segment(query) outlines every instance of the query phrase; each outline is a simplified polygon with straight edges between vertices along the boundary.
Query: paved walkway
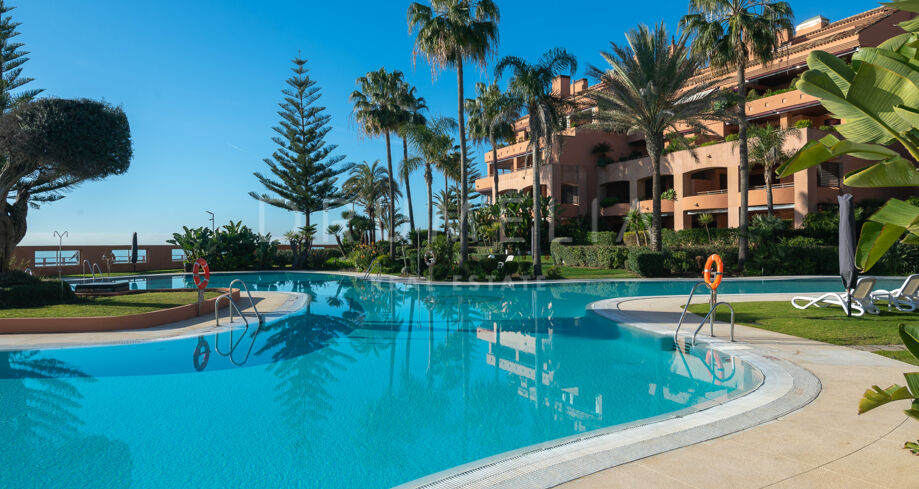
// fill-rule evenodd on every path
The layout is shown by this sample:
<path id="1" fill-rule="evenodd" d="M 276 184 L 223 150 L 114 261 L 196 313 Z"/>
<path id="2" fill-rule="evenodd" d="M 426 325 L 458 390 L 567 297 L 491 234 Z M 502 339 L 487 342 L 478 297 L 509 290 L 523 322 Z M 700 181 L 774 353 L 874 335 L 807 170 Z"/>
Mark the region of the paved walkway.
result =
<path id="1" fill-rule="evenodd" d="M 121 344 L 196 336 L 216 331 L 218 327 L 213 315 L 207 314 L 183 321 L 148 329 L 102 332 L 39 334 L 0 334 L 0 350 L 28 350 L 80 346 Z M 297 293 L 252 291 L 256 309 L 268 320 L 294 312 L 302 308 L 306 300 L 306 295 Z M 253 317 L 254 313 L 246 298 L 240 298 L 238 305 L 247 317 Z M 223 318 L 227 318 L 227 313 L 224 309 L 221 313 Z M 220 327 L 225 327 L 226 319 Z"/>
<path id="2" fill-rule="evenodd" d="M 562 485 L 565 489 L 604 488 L 693 488 L 706 489 L 729 488 L 866 488 L 880 487 L 919 488 L 919 459 L 902 448 L 904 441 L 919 439 L 919 424 L 902 413 L 909 405 L 904 401 L 882 407 L 864 415 L 857 416 L 857 404 L 863 392 L 874 383 L 884 387 L 894 383 L 905 384 L 902 374 L 919 368 L 871 353 L 737 325 L 736 340 L 754 347 L 762 354 L 790 361 L 810 371 L 820 379 L 823 388 L 816 400 L 806 407 L 764 425 L 608 469 Z M 643 321 L 675 326 L 684 299 L 674 297 L 639 299 L 619 302 L 619 310 L 640 315 Z M 729 301 L 789 300 L 788 294 L 762 294 L 742 296 L 721 295 L 719 299 Z M 727 335 L 728 325 L 716 325 L 716 335 Z"/>

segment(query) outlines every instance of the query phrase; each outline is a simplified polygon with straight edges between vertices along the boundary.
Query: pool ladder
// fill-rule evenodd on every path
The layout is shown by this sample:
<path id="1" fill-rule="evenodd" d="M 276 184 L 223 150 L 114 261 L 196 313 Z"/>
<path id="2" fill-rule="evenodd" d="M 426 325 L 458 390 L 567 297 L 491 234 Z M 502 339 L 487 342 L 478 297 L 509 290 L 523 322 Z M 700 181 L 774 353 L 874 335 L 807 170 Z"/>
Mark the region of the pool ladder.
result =
<path id="1" fill-rule="evenodd" d="M 84 259 L 82 263 L 81 277 L 85 282 L 85 272 L 88 265 L 91 273 L 91 278 L 92 282 L 96 282 L 96 270 L 98 270 L 100 279 L 104 280 L 105 278 L 104 274 L 101 268 L 98 263 L 94 263 L 90 264 L 89 260 Z M 111 275 L 109 273 L 109 279 L 111 279 Z"/>
<path id="2" fill-rule="evenodd" d="M 234 279 L 228 286 L 228 292 L 218 297 L 215 302 L 215 321 L 217 326 L 220 327 L 220 306 L 221 300 L 226 300 L 228 305 L 229 313 L 229 349 L 225 351 L 220 350 L 220 345 L 219 338 L 221 334 L 219 330 L 215 333 L 214 343 L 214 347 L 218 354 L 228 357 L 233 364 L 239 366 L 245 364 L 249 357 L 262 324 L 264 323 L 264 317 L 259 313 L 247 284 L 242 279 Z M 241 361 L 237 361 L 233 355 L 249 331 L 250 327 L 249 321 L 239 308 L 232 297 L 232 292 L 233 286 L 238 283 L 241 285 L 240 291 L 245 290 L 251 307 L 255 313 L 257 320 L 256 328 L 252 335 L 252 339 L 246 352 L 245 356 Z M 245 326 L 238 340 L 234 340 L 236 328 L 232 326 L 234 314 L 234 310 L 244 322 Z"/>
<path id="3" fill-rule="evenodd" d="M 673 340 L 676 348 L 680 350 L 679 333 L 687 311 L 693 297 L 696 291 L 700 286 L 707 286 L 711 292 L 710 305 L 710 309 L 699 325 L 695 330 L 692 336 L 691 346 L 695 346 L 697 336 L 706 322 L 709 322 L 710 328 L 710 336 L 715 337 L 714 331 L 715 313 L 720 306 L 727 306 L 731 312 L 730 329 L 730 341 L 734 342 L 735 312 L 731 304 L 724 302 L 717 302 L 717 292 L 711 289 L 706 282 L 699 282 L 693 286 L 682 312 L 676 329 L 673 336 Z M 684 344 L 684 348 L 688 351 L 691 345 L 688 344 Z"/>
<path id="4" fill-rule="evenodd" d="M 383 255 L 382 255 L 375 258 L 368 267 L 364 273 L 363 278 L 369 278 L 373 271 L 376 269 L 378 278 L 382 275 L 381 260 Z"/>

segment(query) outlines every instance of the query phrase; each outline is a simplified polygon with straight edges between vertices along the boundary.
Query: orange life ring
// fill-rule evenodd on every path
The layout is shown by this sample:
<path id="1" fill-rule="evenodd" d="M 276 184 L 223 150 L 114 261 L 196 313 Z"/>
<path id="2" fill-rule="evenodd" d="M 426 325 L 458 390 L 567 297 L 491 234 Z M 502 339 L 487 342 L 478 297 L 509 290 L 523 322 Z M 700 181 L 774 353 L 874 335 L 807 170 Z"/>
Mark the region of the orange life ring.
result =
<path id="1" fill-rule="evenodd" d="M 716 254 L 712 254 L 707 260 L 703 272 L 704 281 L 712 290 L 716 290 L 722 281 L 723 277 L 724 267 L 723 262 L 720 256 Z M 713 264 L 717 267 L 714 269 L 712 268 Z M 712 277 L 714 275 L 714 280 Z"/>
<path id="2" fill-rule="evenodd" d="M 199 258 L 194 262 L 193 273 L 194 284 L 200 289 L 205 289 L 208 284 L 210 276 L 210 271 L 207 262 L 203 258 Z M 203 271 L 204 276 L 202 280 L 200 274 Z"/>

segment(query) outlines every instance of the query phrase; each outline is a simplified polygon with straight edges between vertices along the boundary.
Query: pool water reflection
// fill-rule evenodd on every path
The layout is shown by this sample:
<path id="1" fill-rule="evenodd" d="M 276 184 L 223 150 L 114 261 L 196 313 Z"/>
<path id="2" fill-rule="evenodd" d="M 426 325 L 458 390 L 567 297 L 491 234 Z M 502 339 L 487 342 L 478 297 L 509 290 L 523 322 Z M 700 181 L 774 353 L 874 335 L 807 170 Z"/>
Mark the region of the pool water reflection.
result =
<path id="1" fill-rule="evenodd" d="M 670 340 L 623 327 L 584 310 L 587 303 L 619 294 L 676 293 L 672 282 L 593 283 L 577 285 L 470 287 L 404 285 L 319 274 L 265 274 L 243 276 L 254 289 L 300 291 L 311 297 L 305 311 L 245 332 L 232 362 L 226 355 L 228 335 L 195 338 L 122 346 L 3 353 L 0 363 L 0 427 L 6 468 L 0 471 L 0 486 L 113 487 L 387 487 L 505 451 L 726 399 L 754 388 L 762 380 L 758 371 L 734 359 L 700 349 L 689 355 L 674 351 Z M 150 279 L 142 287 L 173 287 L 186 278 Z M 213 275 L 214 286 L 230 282 L 231 276 Z M 756 290 L 760 281 L 732 286 Z"/>

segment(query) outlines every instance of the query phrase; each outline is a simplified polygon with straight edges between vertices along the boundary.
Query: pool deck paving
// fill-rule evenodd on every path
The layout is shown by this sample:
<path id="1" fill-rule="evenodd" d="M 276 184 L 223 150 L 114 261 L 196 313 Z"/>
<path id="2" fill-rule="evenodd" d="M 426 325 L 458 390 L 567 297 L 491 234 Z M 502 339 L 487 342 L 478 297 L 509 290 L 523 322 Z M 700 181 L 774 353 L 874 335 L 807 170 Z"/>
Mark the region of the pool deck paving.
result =
<path id="1" fill-rule="evenodd" d="M 0 334 L 0 350 L 25 350 L 125 344 L 184 338 L 221 331 L 228 328 L 226 309 L 221 309 L 221 325 L 218 326 L 213 314 L 207 314 L 183 321 L 146 329 L 102 332 L 61 333 L 45 334 Z M 307 299 L 304 293 L 252 291 L 253 301 L 260 314 L 268 321 L 301 310 Z M 255 314 L 249 302 L 245 297 L 236 302 L 242 313 L 251 321 Z M 237 315 L 232 325 L 239 327 L 242 323 Z"/>
<path id="2" fill-rule="evenodd" d="M 658 487 L 677 488 L 824 488 L 919 487 L 919 458 L 903 448 L 903 442 L 919 440 L 919 424 L 902 414 L 908 406 L 907 400 L 878 408 L 861 416 L 857 415 L 857 406 L 863 392 L 872 385 L 886 387 L 895 383 L 904 385 L 903 372 L 919 371 L 917 367 L 867 352 L 738 325 L 735 330 L 735 339 L 739 344 L 751 346 L 759 355 L 788 361 L 814 374 L 821 384 L 819 395 L 805 407 L 755 427 L 609 468 L 558 486 L 566 489 Z M 673 330 L 678 320 L 685 297 L 664 297 L 617 301 L 619 311 Z M 723 295 L 718 298 L 726 302 L 779 300 L 789 300 L 792 294 L 749 294 L 743 296 Z M 716 323 L 716 334 L 723 337 L 728 334 L 728 324 Z M 693 315 L 696 326 L 701 319 Z"/>

